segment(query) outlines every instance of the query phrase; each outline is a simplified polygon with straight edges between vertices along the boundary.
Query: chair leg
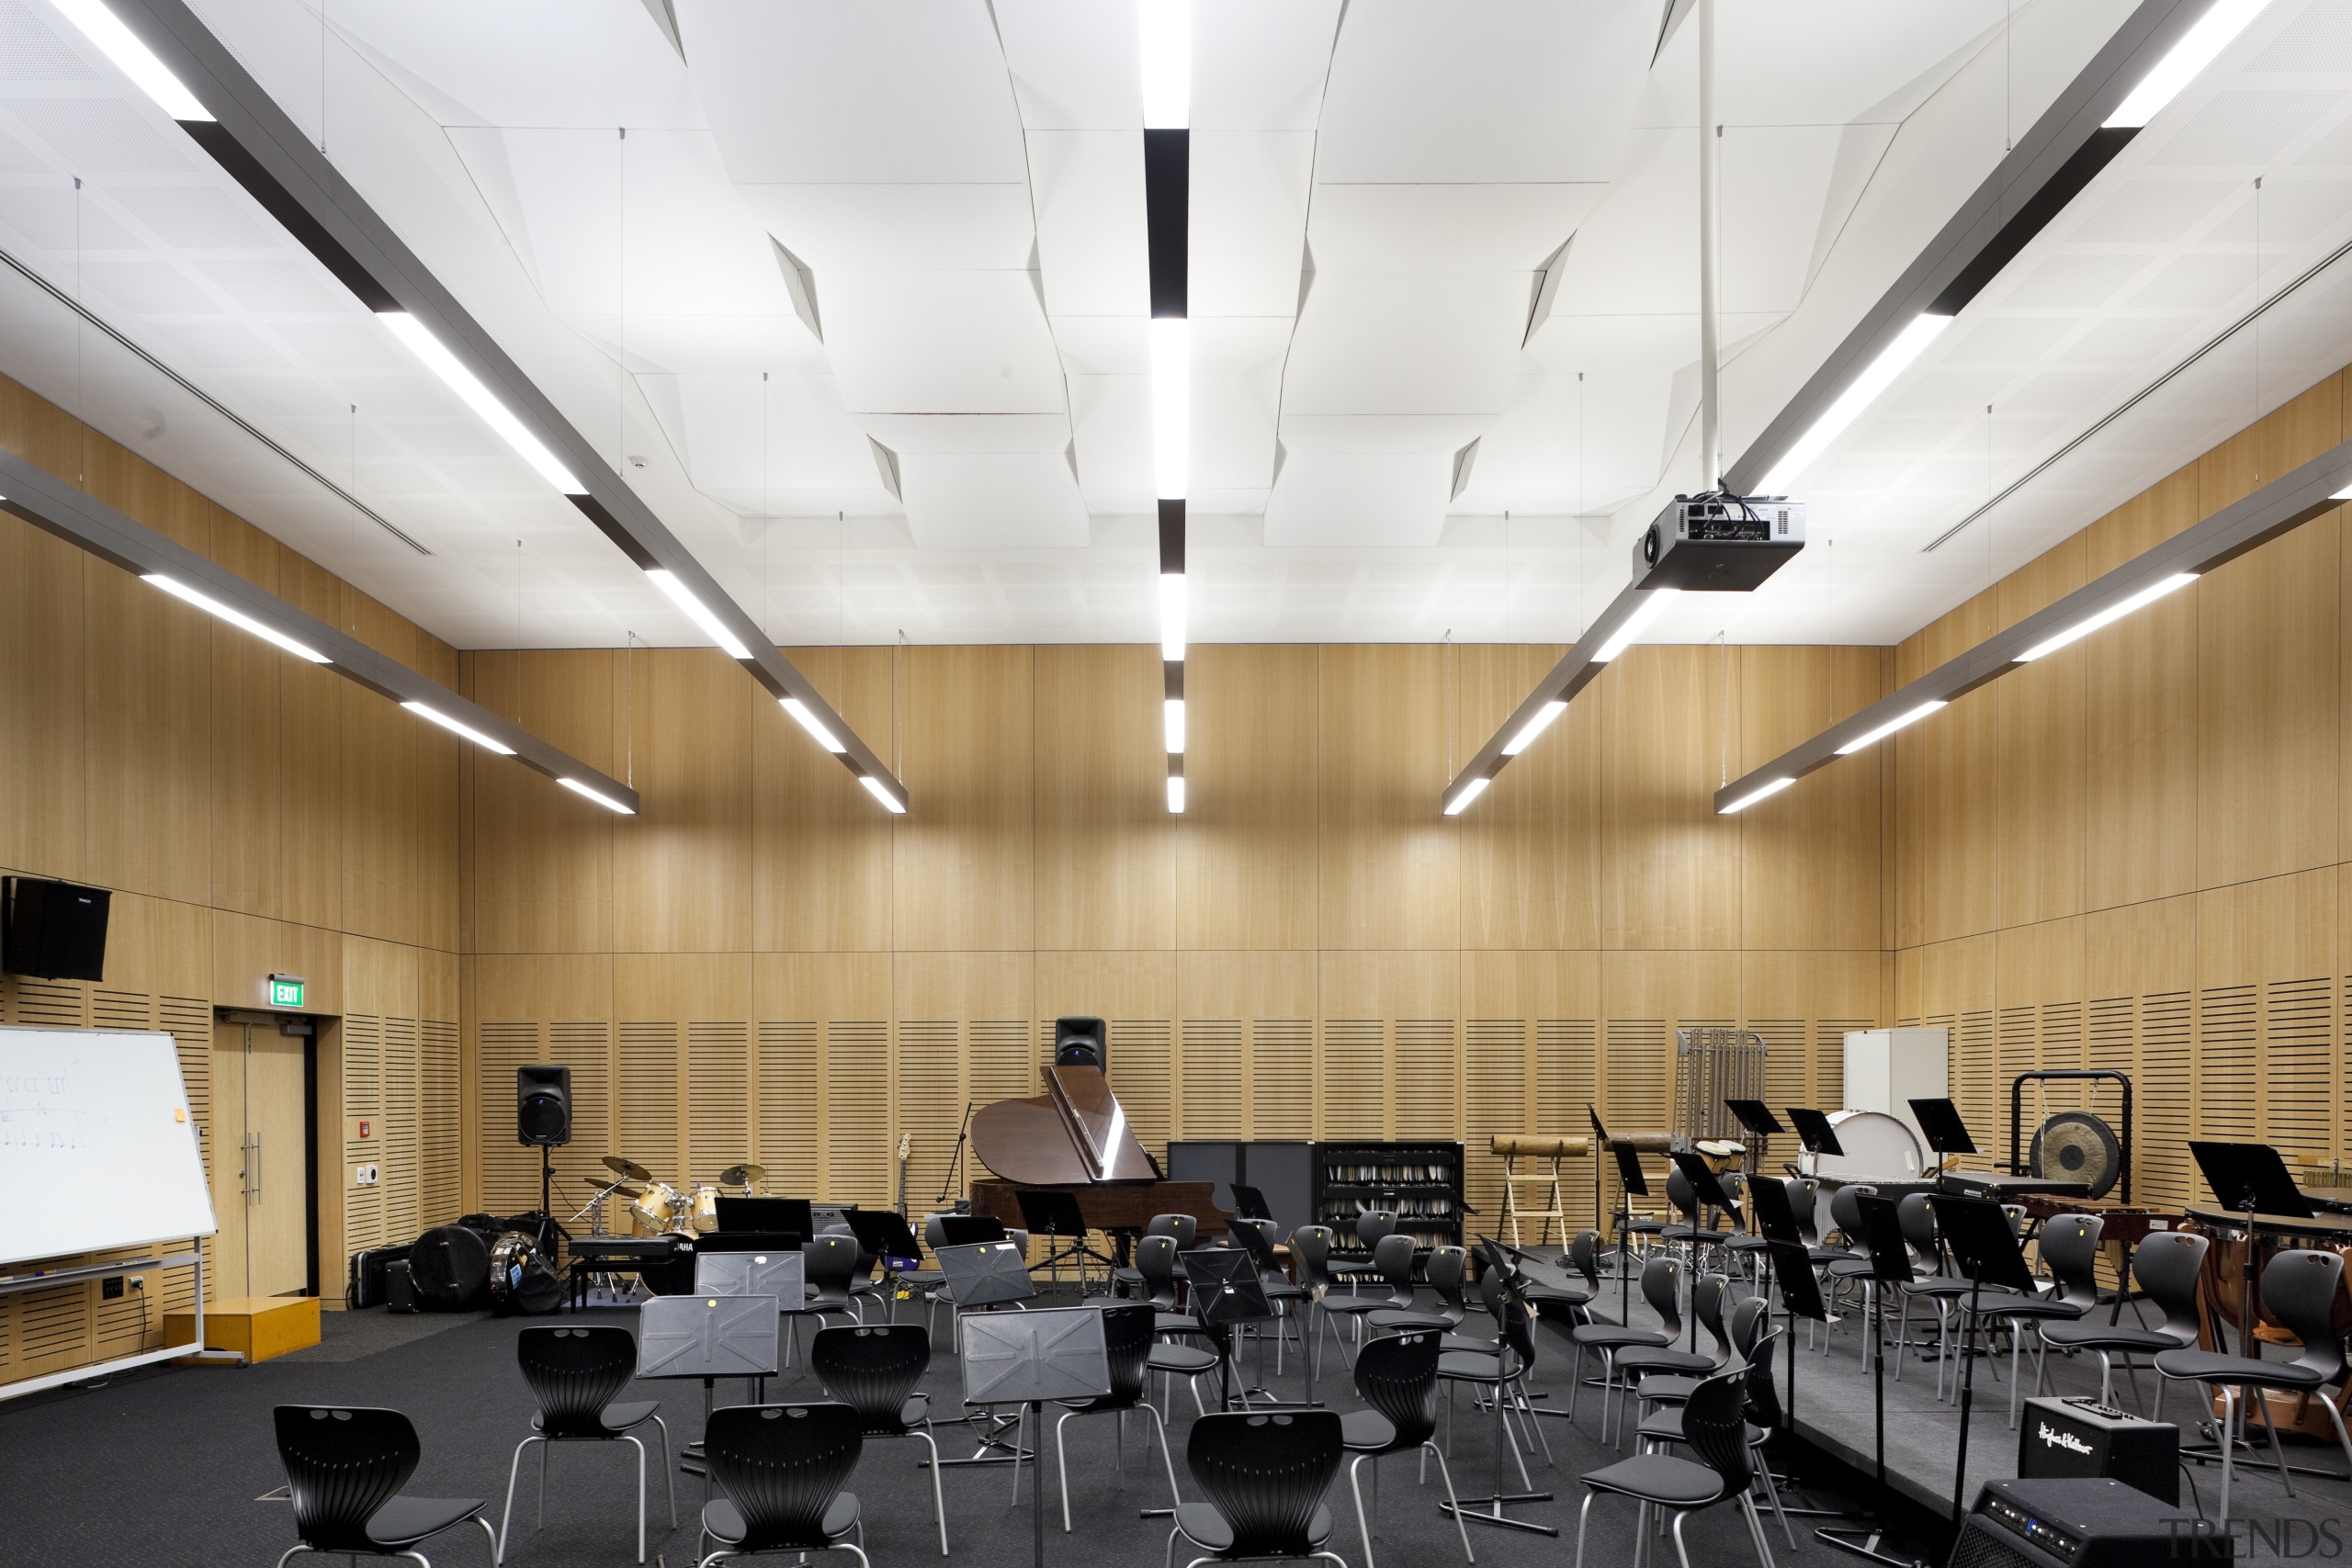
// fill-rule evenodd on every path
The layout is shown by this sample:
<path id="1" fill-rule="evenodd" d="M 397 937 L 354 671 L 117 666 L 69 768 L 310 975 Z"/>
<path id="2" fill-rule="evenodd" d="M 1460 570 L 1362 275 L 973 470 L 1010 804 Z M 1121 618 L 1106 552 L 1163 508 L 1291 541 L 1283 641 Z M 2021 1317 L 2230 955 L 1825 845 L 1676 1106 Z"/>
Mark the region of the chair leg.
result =
<path id="1" fill-rule="evenodd" d="M 645 1560 L 646 1496 L 647 1480 L 646 1469 L 647 1454 L 642 1441 L 633 1436 L 624 1436 L 621 1440 L 628 1442 L 637 1450 L 638 1485 L 637 1534 L 637 1562 L 641 1565 Z"/>
<path id="2" fill-rule="evenodd" d="M 671 1461 L 671 1451 L 666 1424 L 656 1415 L 652 1419 L 662 1434 L 662 1464 L 673 1530 L 680 1527 L 675 1508 L 674 1480 L 675 1468 Z"/>
<path id="3" fill-rule="evenodd" d="M 2266 1391 L 2257 1386 L 2243 1391 L 2253 1407 L 2259 1411 L 2272 1447 L 2286 1494 L 2290 1498 L 2295 1495 L 2290 1472 L 2284 1458 L 2277 1429 L 2268 1411 Z"/>
<path id="4" fill-rule="evenodd" d="M 1069 1491 L 1067 1474 L 1066 1452 L 1063 1437 L 1063 1428 L 1077 1411 L 1065 1411 L 1057 1420 L 1054 1429 L 1054 1437 L 1057 1471 L 1061 1494 L 1061 1508 L 1065 1533 L 1071 1533 L 1072 1526 L 1069 1509 Z"/>
<path id="5" fill-rule="evenodd" d="M 1421 1448 L 1424 1455 L 1434 1454 L 1437 1458 L 1451 1512 L 1455 1520 L 1461 1539 L 1466 1563 L 1475 1564 L 1476 1561 L 1471 1546 L 1445 1458 L 1433 1442 L 1425 1441 Z"/>
<path id="6" fill-rule="evenodd" d="M 1164 1465 L 1170 1488 L 1171 1506 L 1181 1506 L 1181 1496 L 1172 1465 L 1172 1459 L 1164 1425 L 1160 1420 L 1159 1411 L 1152 1409 L 1148 1401 L 1142 1403 L 1142 1408 L 1150 1413 L 1159 1436 Z"/>
<path id="7" fill-rule="evenodd" d="M 1682 1534 L 1682 1528 L 1689 1510 L 1678 1509 L 1674 1512 L 1670 1532 L 1681 1568 L 1690 1568 L 1690 1562 Z"/>
<path id="8" fill-rule="evenodd" d="M 1368 1517 L 1364 1505 L 1359 1472 L 1366 1459 L 1377 1459 L 1374 1455 L 1359 1454 L 1350 1462 L 1348 1473 L 1362 1540 L 1364 1549 L 1366 1568 L 1376 1568 Z"/>
<path id="9" fill-rule="evenodd" d="M 2229 1518 L 2229 1503 L 2233 1484 L 2236 1392 L 2233 1387 L 2224 1386 L 2220 1390 L 2223 1406 L 2221 1438 L 2223 1470 L 2219 1511 L 2219 1517 L 2225 1529 Z M 2206 1388 L 2209 1408 L 2212 1390 L 2208 1385 L 2199 1384 Z"/>
<path id="10" fill-rule="evenodd" d="M 285 1568 L 286 1563 L 297 1555 L 311 1552 L 313 1549 L 299 1543 L 281 1555 L 275 1568 Z"/>
<path id="11" fill-rule="evenodd" d="M 542 1443 L 539 1456 L 540 1460 L 535 1529 L 544 1529 L 545 1500 L 549 1451 L 551 1448 L 551 1440 Z"/>
<path id="12" fill-rule="evenodd" d="M 1583 1568 L 1584 1550 L 1590 1506 L 1598 1494 L 1589 1490 L 1579 1510 L 1577 1552 L 1574 1568 Z"/>
<path id="13" fill-rule="evenodd" d="M 2346 1426 L 2335 1402 L 2327 1398 L 2323 1392 L 2314 1401 L 2327 1410 L 2347 1459 L 2347 1463 L 2352 1463 L 2352 1433 L 2347 1433 Z M 2347 1475 L 2352 1475 L 2352 1471 L 2347 1471 Z"/>
<path id="14" fill-rule="evenodd" d="M 935 1440 L 928 1431 L 917 1428 L 912 1434 L 925 1442 L 932 1454 L 931 1476 L 934 1498 L 934 1513 L 940 1537 L 941 1555 L 947 1556 L 949 1550 L 944 1520 L 944 1499 L 941 1489 L 939 1455 Z M 1065 1481 L 1065 1506 L 1067 1506 L 1067 1488 Z"/>
<path id="15" fill-rule="evenodd" d="M 1769 1467 L 1759 1455 L 1758 1462 L 1758 1479 L 1776 1517 L 1781 1524 L 1792 1551 L 1800 1550 L 1793 1535 L 1793 1530 L 1780 1497 L 1780 1489 Z"/>
<path id="16" fill-rule="evenodd" d="M 482 1527 L 489 1539 L 493 1556 L 494 1563 L 500 1548 L 498 1533 L 483 1517 L 477 1513 L 473 1517 L 475 1522 Z M 279 1568 L 283 1568 L 284 1559 L 280 1559 Z"/>
<path id="17" fill-rule="evenodd" d="M 1758 1549 L 1762 1568 L 1775 1568 L 1760 1516 L 1755 1507 L 1752 1496 L 1743 1494 L 1738 1501 L 1749 1527 L 1751 1538 Z"/>
<path id="18" fill-rule="evenodd" d="M 510 1467 L 510 1483 L 501 1523 L 494 1539 L 493 1562 L 503 1564 L 503 1548 L 511 1525 L 511 1511 L 514 1490 L 519 1474 L 519 1464 L 524 1450 L 536 1442 L 544 1445 L 545 1439 L 535 1435 L 524 1439 L 515 1449 Z"/>

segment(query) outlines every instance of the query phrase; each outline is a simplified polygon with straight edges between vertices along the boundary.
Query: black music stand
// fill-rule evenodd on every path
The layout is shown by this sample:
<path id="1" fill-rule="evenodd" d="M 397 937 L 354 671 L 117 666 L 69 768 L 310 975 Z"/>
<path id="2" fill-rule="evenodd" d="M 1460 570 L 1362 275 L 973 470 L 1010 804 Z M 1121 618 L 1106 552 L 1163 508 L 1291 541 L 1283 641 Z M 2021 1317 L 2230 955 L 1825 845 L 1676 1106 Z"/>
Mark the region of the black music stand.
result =
<path id="1" fill-rule="evenodd" d="M 1871 1320 L 1875 1430 L 1875 1477 L 1882 1505 L 1886 1493 L 1884 1406 L 1885 1391 L 1883 1315 L 1886 1293 L 1912 1281 L 1915 1278 L 1894 1201 L 1873 1194 L 1859 1198 L 1861 1226 L 1872 1266 Z M 1891 1568 L 1922 1568 L 1917 1559 L 1894 1556 L 1880 1549 L 1886 1531 L 1873 1519 L 1866 1525 L 1815 1529 L 1816 1538 L 1836 1548 Z"/>
<path id="2" fill-rule="evenodd" d="M 993 1242 L 942 1247 L 936 1251 L 949 1298 L 960 1314 L 977 1309 L 1030 1300 L 1038 1294 L 1020 1247 L 1007 1239 Z"/>
<path id="3" fill-rule="evenodd" d="M 1610 1146 L 1610 1141 L 1604 1128 L 1592 1105 L 1588 1101 L 1588 1116 L 1595 1140 L 1594 1148 L 1597 1154 L 1599 1150 Z M 1602 1184 L 1597 1174 L 1595 1185 L 1595 1231 L 1600 1230 L 1603 1221 L 1601 1192 Z"/>
<path id="4" fill-rule="evenodd" d="M 1945 1158 L 1953 1156 L 1979 1152 L 1953 1101 L 1947 1098 L 1909 1100 L 1908 1104 L 1930 1149 L 1939 1156 L 1936 1179 L 1939 1189 L 1942 1184 Z"/>
<path id="5" fill-rule="evenodd" d="M 1237 1325 L 1267 1321 L 1274 1315 L 1253 1257 L 1241 1247 L 1207 1247 L 1181 1254 L 1190 1284 L 1192 1312 L 1210 1332 L 1219 1352 L 1221 1410 L 1231 1410 L 1230 1373 L 1233 1358 L 1233 1330 Z"/>
<path id="6" fill-rule="evenodd" d="M 1844 1150 L 1834 1128 L 1826 1114 L 1815 1108 L 1786 1108 L 1786 1112 L 1798 1134 L 1804 1151 L 1818 1156 L 1844 1157 Z"/>
<path id="7" fill-rule="evenodd" d="M 1718 1176 L 1701 1156 L 1690 1151 L 1674 1151 L 1668 1156 L 1693 1188 L 1695 1202 L 1702 1209 L 1713 1208 L 1730 1215 L 1736 1224 L 1745 1222 L 1739 1203 L 1722 1186 Z M 1692 1223 L 1694 1236 L 1692 1246 L 1693 1268 L 1688 1271 L 1694 1309 L 1689 1314 L 1690 1335 L 1690 1350 L 1695 1354 L 1698 1325 L 1695 1301 L 1697 1280 L 1697 1227 L 1695 1217 Z"/>
<path id="8" fill-rule="evenodd" d="M 1638 1152 L 1629 1146 L 1611 1144 L 1611 1147 L 1618 1168 L 1621 1189 L 1621 1210 L 1619 1230 L 1619 1272 L 1621 1283 L 1621 1311 L 1618 1322 L 1621 1325 L 1630 1323 L 1629 1312 L 1631 1271 L 1629 1245 L 1630 1232 L 1630 1198 L 1634 1195 L 1650 1196 L 1645 1179 L 1640 1165 Z"/>
<path id="9" fill-rule="evenodd" d="M 1963 1524 L 1968 1499 L 1962 1488 L 1973 1404 L 1973 1373 L 1975 1358 L 1974 1337 L 1984 1283 L 2030 1299 L 2035 1294 L 2032 1278 L 2002 1206 L 1992 1201 L 1933 1194 L 1929 1196 L 1943 1242 L 1972 1284 L 1964 1336 L 1959 1441 L 1953 1493 L 1955 1529 Z"/>
<path id="10" fill-rule="evenodd" d="M 770 1234 L 791 1233 L 805 1240 L 814 1235 L 810 1204 L 807 1200 L 763 1197 L 747 1198 L 720 1196 L 714 1204 L 718 1233 L 746 1231 Z"/>
<path id="11" fill-rule="evenodd" d="M 796 1311 L 806 1305 L 805 1256 L 797 1244 L 788 1248 L 768 1251 L 707 1249 L 697 1247 L 693 1293 L 699 1296 L 774 1296 L 782 1311 Z"/>
<path id="12" fill-rule="evenodd" d="M 1773 1115 L 1764 1100 L 1749 1099 L 1727 1099 L 1723 1102 L 1740 1122 L 1744 1130 L 1756 1140 L 1756 1146 L 1749 1150 L 1747 1164 L 1747 1174 L 1753 1177 L 1762 1169 L 1765 1150 L 1771 1135 L 1786 1133 L 1787 1129 Z"/>
<path id="13" fill-rule="evenodd" d="M 1007 1231 L 1002 1222 L 989 1215 L 943 1214 L 937 1216 L 944 1242 L 950 1246 L 965 1246 L 1006 1240 Z"/>
<path id="14" fill-rule="evenodd" d="M 903 1215 L 893 1210 L 850 1210 L 845 1216 L 863 1253 L 882 1259 L 891 1322 L 895 1323 L 897 1303 L 901 1293 L 897 1278 L 920 1267 L 920 1245 Z"/>
<path id="15" fill-rule="evenodd" d="M 1782 1411 L 1786 1433 L 1783 1447 L 1792 1462 L 1795 1453 L 1795 1376 L 1797 1361 L 1793 1323 L 1800 1318 L 1823 1325 L 1825 1332 L 1830 1318 L 1813 1269 L 1810 1254 L 1801 1239 L 1784 1190 L 1780 1190 L 1777 1210 L 1759 1196 L 1758 1205 L 1759 1225 L 1767 1230 L 1767 1256 L 1771 1277 L 1777 1280 L 1788 1325 L 1784 1337 L 1786 1393 Z M 1781 1513 L 1802 1517 L 1846 1517 L 1839 1510 L 1783 1506 Z M 1793 1462 L 1790 1464 L 1791 1478 L 1767 1477 L 1777 1490 L 1786 1478 L 1791 1491 L 1795 1491 Z M 1770 1234 L 1772 1227 L 1784 1224 L 1791 1235 L 1788 1239 Z"/>
<path id="16" fill-rule="evenodd" d="M 1276 1219 L 1261 1189 L 1255 1186 L 1236 1182 L 1228 1185 L 1233 1196 L 1237 1218 L 1272 1222 Z"/>
<path id="17" fill-rule="evenodd" d="M 1047 1262 L 1053 1283 L 1058 1285 L 1058 1266 L 1065 1258 L 1075 1258 L 1078 1263 L 1080 1295 L 1085 1295 L 1087 1258 L 1099 1258 L 1108 1268 L 1112 1259 L 1087 1247 L 1084 1241 L 1089 1227 L 1075 1194 L 1060 1190 L 1023 1188 L 1014 1191 L 1024 1225 L 1032 1235 L 1046 1236 L 1048 1247 Z"/>
<path id="18" fill-rule="evenodd" d="M 1267 1276 L 1282 1277 L 1283 1268 L 1265 1232 L 1251 1224 L 1236 1224 L 1228 1234 L 1235 1245 L 1248 1255 L 1259 1274 L 1261 1291 Z M 1261 1337 L 1260 1372 L 1261 1384 L 1244 1390 L 1245 1404 L 1251 1395 L 1265 1394 L 1267 1399 L 1259 1401 L 1254 1408 L 1320 1408 L 1315 1388 L 1316 1373 L 1312 1356 L 1306 1356 L 1306 1397 L 1302 1403 L 1278 1400 L 1263 1385 L 1263 1349 Z M 1298 1320 L 1302 1353 L 1305 1357 L 1305 1320 L 1303 1313 Z M 1275 1311 L 1278 1337 L 1282 1332 L 1280 1324 L 1284 1314 Z"/>
<path id="19" fill-rule="evenodd" d="M 2259 1311 L 2259 1278 L 2256 1264 L 2257 1247 L 2253 1220 L 2257 1213 L 2301 1219 L 2312 1219 L 2315 1214 L 2274 1147 L 2264 1145 L 2192 1141 L 2188 1145 L 2206 1182 L 2222 1206 L 2246 1215 L 2246 1241 L 2243 1276 L 2241 1358 L 2256 1359 L 2255 1328 Z"/>
<path id="20" fill-rule="evenodd" d="M 713 1408 L 715 1382 L 721 1377 L 744 1377 L 761 1382 L 777 1371 L 778 1298 L 767 1295 L 706 1295 L 699 1293 L 653 1297 L 640 1306 L 639 1378 L 699 1378 L 705 1391 L 705 1428 Z M 685 1450 L 680 1469 L 703 1475 L 706 1505 L 708 1501 L 709 1478 L 707 1465 L 700 1464 L 696 1443 Z"/>
<path id="21" fill-rule="evenodd" d="M 986 1314 L 972 1318 L 961 1353 L 965 1404 L 971 1406 L 1021 1405 L 1024 1422 L 1035 1416 L 1038 1438 L 1031 1449 L 1033 1497 L 1033 1563 L 1042 1568 L 1045 1561 L 1044 1486 L 1035 1461 L 1043 1447 L 1042 1409 L 1046 1403 L 1103 1397 L 1112 1392 L 1102 1314 L 1091 1306 Z M 1016 1499 L 1022 1449 L 1014 1451 Z"/>

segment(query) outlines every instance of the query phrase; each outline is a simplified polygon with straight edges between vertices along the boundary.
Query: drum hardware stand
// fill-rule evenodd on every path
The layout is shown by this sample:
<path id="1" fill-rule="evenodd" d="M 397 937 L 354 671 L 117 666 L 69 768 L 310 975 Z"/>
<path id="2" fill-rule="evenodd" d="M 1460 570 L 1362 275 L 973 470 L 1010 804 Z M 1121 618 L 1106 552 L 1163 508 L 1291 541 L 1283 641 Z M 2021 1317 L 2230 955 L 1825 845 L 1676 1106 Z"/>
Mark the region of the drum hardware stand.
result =
<path id="1" fill-rule="evenodd" d="M 967 1140 L 973 1104 L 968 1099 L 949 1166 L 943 1178 L 943 1184 L 936 1201 L 940 1204 L 945 1204 L 960 1170 Z"/>

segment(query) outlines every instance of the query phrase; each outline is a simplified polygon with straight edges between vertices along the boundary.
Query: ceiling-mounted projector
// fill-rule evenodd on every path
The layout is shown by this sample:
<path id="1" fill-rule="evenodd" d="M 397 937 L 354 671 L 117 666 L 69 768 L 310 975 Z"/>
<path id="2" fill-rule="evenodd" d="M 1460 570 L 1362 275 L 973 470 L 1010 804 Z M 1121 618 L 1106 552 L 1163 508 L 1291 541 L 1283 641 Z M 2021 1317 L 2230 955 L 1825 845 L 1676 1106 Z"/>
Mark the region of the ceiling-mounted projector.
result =
<path id="1" fill-rule="evenodd" d="M 1804 503 L 1782 497 L 1690 496 L 1677 494 L 1634 544 L 1631 582 L 1636 588 L 1671 588 L 1697 592 L 1747 592 L 1754 590 L 1804 547 Z"/>

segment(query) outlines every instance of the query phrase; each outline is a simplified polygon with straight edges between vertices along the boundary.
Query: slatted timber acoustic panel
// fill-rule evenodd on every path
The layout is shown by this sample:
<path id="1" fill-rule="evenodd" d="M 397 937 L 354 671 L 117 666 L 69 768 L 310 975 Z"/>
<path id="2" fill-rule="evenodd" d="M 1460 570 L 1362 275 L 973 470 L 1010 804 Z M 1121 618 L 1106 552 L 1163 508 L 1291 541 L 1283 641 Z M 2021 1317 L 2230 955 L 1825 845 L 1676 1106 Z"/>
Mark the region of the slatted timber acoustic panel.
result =
<path id="1" fill-rule="evenodd" d="M 95 983 L 0 979 L 0 1022 L 17 1026 L 166 1031 L 175 1039 L 208 1169 L 215 1163 L 211 1075 L 216 1010 L 260 1007 L 271 971 L 303 975 L 319 1021 L 319 1220 L 322 1293 L 340 1305 L 347 1250 L 457 1214 L 467 1188 L 464 1145 L 479 1102 L 461 1077 L 458 967 L 460 744 L 390 704 L 177 602 L 14 518 L 0 521 L 0 872 L 107 886 L 114 894 L 105 978 Z M 439 680 L 457 679 L 456 650 L 23 388 L 0 378 L 0 445 L 220 565 Z M 65 1371 L 159 1341 L 164 1312 L 187 1306 L 193 1281 L 186 1269 L 148 1274 L 148 1289 L 105 1301 L 95 1283 L 0 1298 L 0 1382 Z M 384 1180 L 363 1190 L 348 1179 L 358 1163 L 379 1165 Z M 355 1138 L 345 1108 L 366 1111 L 371 1136 Z"/>

